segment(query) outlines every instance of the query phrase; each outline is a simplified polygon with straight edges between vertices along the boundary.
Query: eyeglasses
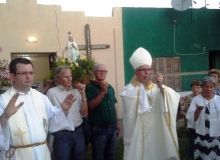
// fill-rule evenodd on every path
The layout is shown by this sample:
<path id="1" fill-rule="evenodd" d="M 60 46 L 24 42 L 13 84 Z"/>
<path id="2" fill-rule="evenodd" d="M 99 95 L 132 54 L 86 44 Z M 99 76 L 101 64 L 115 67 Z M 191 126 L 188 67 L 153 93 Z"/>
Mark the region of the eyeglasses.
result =
<path id="1" fill-rule="evenodd" d="M 105 74 L 109 71 L 103 70 L 95 70 L 96 72 L 101 73 L 105 73 Z"/>
<path id="2" fill-rule="evenodd" d="M 146 69 L 144 68 L 140 69 L 135 70 L 137 71 L 141 71 L 144 72 L 148 71 L 149 72 L 153 69 L 149 68 Z"/>
<path id="3" fill-rule="evenodd" d="M 29 72 L 24 72 L 16 73 L 14 74 L 18 74 L 22 76 L 27 76 L 29 74 L 31 76 L 35 75 L 35 72 L 31 72 L 33 71 Z"/>

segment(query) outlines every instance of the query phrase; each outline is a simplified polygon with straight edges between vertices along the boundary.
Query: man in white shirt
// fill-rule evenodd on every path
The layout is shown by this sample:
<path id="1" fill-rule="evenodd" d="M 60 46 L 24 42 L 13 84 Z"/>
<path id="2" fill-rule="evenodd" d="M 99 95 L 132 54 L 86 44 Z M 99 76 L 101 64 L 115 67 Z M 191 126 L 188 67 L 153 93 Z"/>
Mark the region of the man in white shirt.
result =
<path id="1" fill-rule="evenodd" d="M 61 108 L 60 104 L 63 98 L 70 93 L 74 95 L 76 99 L 71 108 L 67 113 L 66 111 L 66 116 L 67 120 L 65 121 L 60 120 L 58 124 L 53 121 L 50 123 L 49 132 L 53 134 L 54 138 L 53 144 L 53 148 L 54 156 L 55 160 L 69 160 L 73 159 L 80 160 L 85 160 L 85 139 L 84 139 L 82 123 L 83 122 L 82 117 L 88 116 L 88 109 L 86 96 L 85 91 L 85 85 L 78 83 L 75 89 L 72 86 L 72 75 L 71 70 L 69 66 L 58 66 L 55 71 L 54 81 L 56 86 L 48 90 L 46 95 L 47 95 L 53 105 L 55 105 Z"/>
<path id="2" fill-rule="evenodd" d="M 46 139 L 48 128 L 48 120 L 52 119 L 55 121 L 60 120 L 65 121 L 66 117 L 64 112 L 71 108 L 72 104 L 75 100 L 73 94 L 70 94 L 65 97 L 61 103 L 62 109 L 59 109 L 51 104 L 47 97 L 41 93 L 31 88 L 34 80 L 34 70 L 33 65 L 29 59 L 23 58 L 17 58 L 13 59 L 9 65 L 10 77 L 13 83 L 13 86 L 0 96 L 0 151 L 1 149 L 0 158 L 1 160 L 5 160 L 9 158 L 11 160 L 22 160 L 26 159 L 31 160 L 49 160 L 51 159 L 49 150 L 46 144 Z"/>

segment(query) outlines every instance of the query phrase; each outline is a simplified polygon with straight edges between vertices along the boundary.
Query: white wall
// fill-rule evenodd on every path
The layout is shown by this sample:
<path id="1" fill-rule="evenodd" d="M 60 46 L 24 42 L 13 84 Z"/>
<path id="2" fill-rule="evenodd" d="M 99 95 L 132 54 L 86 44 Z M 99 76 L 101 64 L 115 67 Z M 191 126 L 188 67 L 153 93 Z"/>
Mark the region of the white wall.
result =
<path id="1" fill-rule="evenodd" d="M 121 8 L 115 8 L 113 12 L 113 17 L 109 18 L 97 18 L 85 17 L 83 12 L 62 12 L 59 6 L 51 6 L 37 5 L 36 0 L 7 0 L 7 4 L 0 4 L 0 45 L 3 50 L 0 54 L 0 58 L 11 60 L 11 52 L 19 52 L 23 53 L 28 52 L 56 52 L 60 56 L 66 45 L 68 36 L 67 32 L 71 31 L 77 44 L 82 45 L 86 44 L 85 37 L 85 25 L 90 24 L 91 44 L 110 44 L 110 49 L 92 50 L 92 55 L 96 61 L 105 64 L 109 72 L 108 71 L 107 81 L 115 88 L 118 101 L 118 106 L 119 118 L 122 118 L 122 103 L 119 95 L 124 86 L 124 71 L 123 50 L 122 27 L 122 14 Z M 37 37 L 38 41 L 34 43 L 27 42 L 27 37 L 32 36 Z M 80 51 L 83 55 L 87 51 Z"/>

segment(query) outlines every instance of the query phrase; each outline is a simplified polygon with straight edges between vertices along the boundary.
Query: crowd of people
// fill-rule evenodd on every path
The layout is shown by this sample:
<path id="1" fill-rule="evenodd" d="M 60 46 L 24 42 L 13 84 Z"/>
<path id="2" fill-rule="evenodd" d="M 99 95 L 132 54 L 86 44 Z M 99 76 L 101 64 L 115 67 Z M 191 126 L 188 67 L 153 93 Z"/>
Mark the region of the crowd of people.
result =
<path id="1" fill-rule="evenodd" d="M 220 71 L 217 69 L 211 69 L 208 73 L 208 77 L 203 77 L 202 81 L 194 80 L 191 85 L 192 94 L 180 98 L 180 113 L 184 118 L 185 122 L 184 125 L 186 130 L 189 142 L 189 158 L 197 160 L 203 159 L 201 160 L 212 159 L 220 159 L 220 153 L 218 150 L 218 143 L 219 143 L 218 139 L 220 135 L 213 133 L 219 130 L 218 126 L 220 122 L 218 117 L 220 97 L 220 91 L 219 93 L 220 87 L 219 83 L 220 77 Z"/>
<path id="2" fill-rule="evenodd" d="M 85 160 L 86 156 L 88 143 L 92 144 L 92 155 L 94 160 L 114 159 L 116 147 L 117 136 L 120 132 L 120 128 L 117 115 L 116 106 L 117 101 L 115 96 L 115 92 L 112 86 L 106 80 L 107 70 L 104 64 L 97 64 L 94 68 L 94 72 L 95 80 L 86 86 L 80 83 L 73 86 L 71 70 L 69 66 L 60 66 L 56 68 L 53 82 L 49 80 L 46 86 L 42 89 L 41 93 L 31 87 L 34 81 L 34 67 L 31 61 L 25 58 L 16 58 L 11 61 L 9 65 L 11 79 L 13 83 L 12 87 L 0 96 L 0 151 L 0 159 L 4 160 L 8 159 L 13 160 L 51 160 L 51 155 L 47 144 L 47 140 L 50 135 L 53 135 L 53 154 L 55 160 L 68 160 L 72 159 L 81 160 Z M 53 83 L 54 87 L 50 87 Z"/>
<path id="3" fill-rule="evenodd" d="M 0 159 L 3 160 L 51 160 L 51 154 L 47 144 L 49 135 L 54 136 L 52 149 L 55 160 L 68 160 L 72 159 L 81 160 L 85 160 L 88 149 L 88 145 L 91 144 L 93 160 L 114 160 L 115 156 L 117 141 L 117 137 L 121 130 L 118 120 L 117 108 L 116 107 L 117 101 L 114 88 L 106 81 L 108 70 L 104 64 L 96 64 L 93 72 L 95 79 L 86 85 L 79 83 L 72 86 L 72 76 L 70 66 L 60 66 L 56 68 L 53 82 L 50 80 L 41 92 L 31 88 L 34 81 L 34 67 L 31 61 L 25 58 L 16 58 L 11 61 L 9 65 L 10 75 L 13 85 L 4 93 L 0 95 Z M 220 71 L 216 69 L 212 69 L 208 72 L 208 76 L 203 78 L 202 81 L 194 80 L 190 85 L 192 94 L 180 98 L 179 94 L 171 88 L 163 84 L 163 74 L 152 70 L 152 58 L 150 53 L 145 48 L 139 47 L 132 55 L 129 60 L 134 70 L 134 75 L 129 84 L 126 85 L 120 95 L 123 103 L 123 116 L 124 160 L 180 160 L 179 149 L 176 127 L 176 117 L 178 112 L 184 117 L 185 123 L 185 129 L 187 133 L 189 142 L 189 156 L 193 159 L 197 160 L 220 159 L 219 142 L 220 144 L 220 117 L 218 113 L 220 110 Z M 152 75 L 156 74 L 156 83 L 152 83 Z"/>

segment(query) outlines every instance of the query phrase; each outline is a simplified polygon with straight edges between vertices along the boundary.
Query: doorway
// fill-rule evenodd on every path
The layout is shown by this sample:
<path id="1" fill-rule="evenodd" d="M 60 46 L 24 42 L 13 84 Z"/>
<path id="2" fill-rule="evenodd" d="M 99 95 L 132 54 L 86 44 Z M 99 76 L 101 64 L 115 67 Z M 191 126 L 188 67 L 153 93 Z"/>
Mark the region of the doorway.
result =
<path id="1" fill-rule="evenodd" d="M 219 69 L 220 71 L 220 50 L 213 50 L 209 52 L 209 69 Z"/>

